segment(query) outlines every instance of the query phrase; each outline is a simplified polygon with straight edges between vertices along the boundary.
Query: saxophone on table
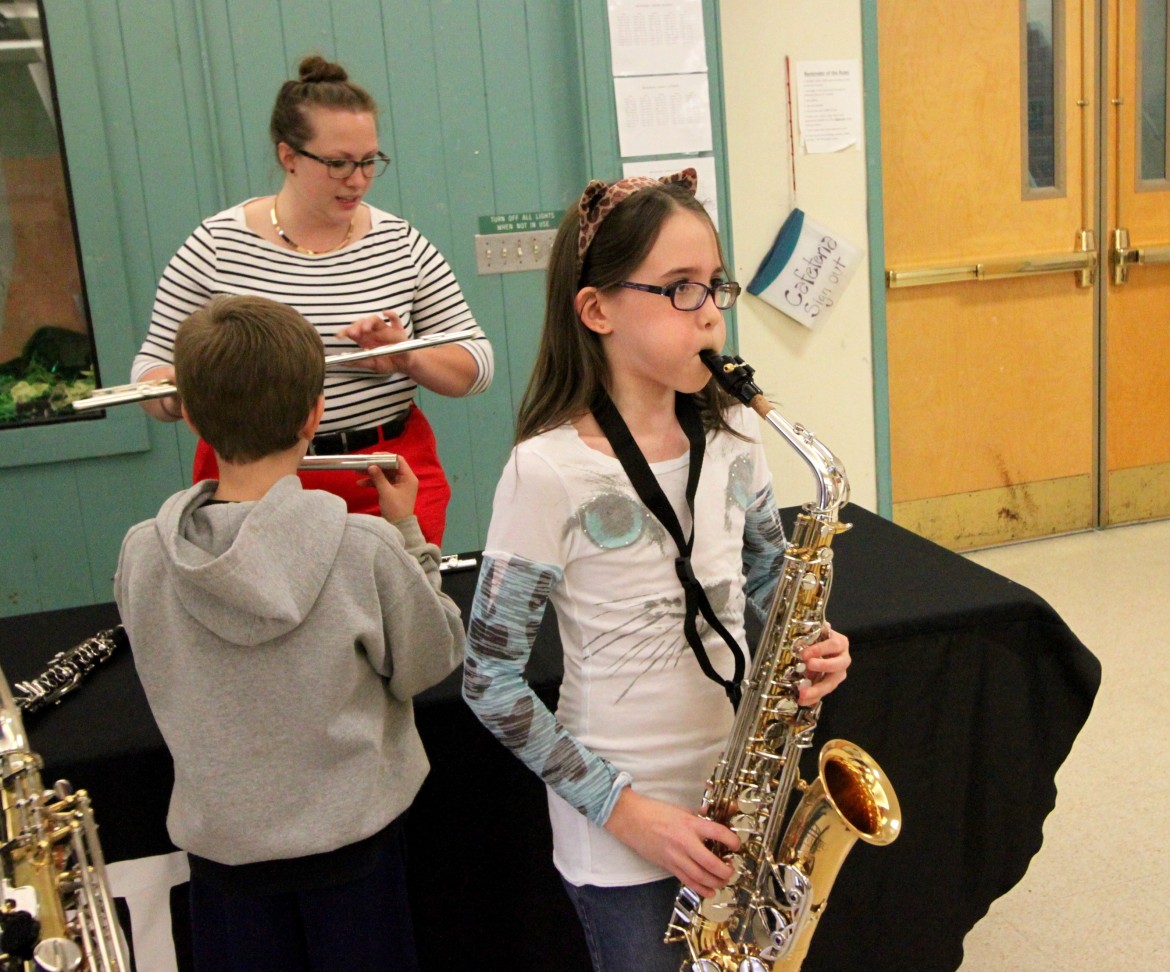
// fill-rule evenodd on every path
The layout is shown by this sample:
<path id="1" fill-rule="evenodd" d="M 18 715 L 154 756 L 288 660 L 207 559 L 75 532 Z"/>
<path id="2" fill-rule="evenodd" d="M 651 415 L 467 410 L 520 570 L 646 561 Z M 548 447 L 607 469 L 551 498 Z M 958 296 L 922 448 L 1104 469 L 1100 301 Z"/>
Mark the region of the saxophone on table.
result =
<path id="1" fill-rule="evenodd" d="M 29 749 L 20 711 L 0 670 L 0 904 L 0 972 L 131 972 L 128 950 L 116 917 L 89 799 L 84 790 L 73 791 L 67 781 L 58 781 L 53 790 L 44 790 L 41 778 L 42 759 Z"/>
<path id="2" fill-rule="evenodd" d="M 703 352 L 703 361 L 731 396 L 756 411 L 795 448 L 817 477 L 818 501 L 804 504 L 784 554 L 782 571 L 724 751 L 707 784 L 700 815 L 724 824 L 741 838 L 740 851 L 715 848 L 736 870 L 729 884 L 705 900 L 684 885 L 679 890 L 666 933 L 666 942 L 684 942 L 688 951 L 680 972 L 796 972 L 801 966 L 841 864 L 857 839 L 880 846 L 894 841 L 901 829 L 901 813 L 896 795 L 877 763 L 863 749 L 843 740 L 830 740 L 820 752 L 818 777 L 808 785 L 799 776 L 800 753 L 811 746 L 821 704 L 804 707 L 797 700 L 805 678 L 802 650 L 820 639 L 832 580 L 832 539 L 849 527 L 838 522 L 838 511 L 848 501 L 848 483 L 842 464 L 811 432 L 780 417 L 751 379 L 754 370 L 740 359 Z"/>

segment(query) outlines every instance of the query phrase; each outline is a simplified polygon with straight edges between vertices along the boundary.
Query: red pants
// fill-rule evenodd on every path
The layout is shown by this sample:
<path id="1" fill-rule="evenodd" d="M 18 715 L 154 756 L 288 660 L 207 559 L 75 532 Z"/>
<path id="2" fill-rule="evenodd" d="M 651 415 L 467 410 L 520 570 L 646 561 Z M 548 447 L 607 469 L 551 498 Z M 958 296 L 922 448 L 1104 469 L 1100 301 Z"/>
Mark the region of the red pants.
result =
<path id="1" fill-rule="evenodd" d="M 392 452 L 404 456 L 419 480 L 419 490 L 415 506 L 415 513 L 426 541 L 441 546 L 451 489 L 438 459 L 436 441 L 431 426 L 419 408 L 413 404 L 401 436 L 386 439 L 351 454 L 367 454 L 377 452 Z M 372 486 L 358 486 L 357 480 L 364 477 L 364 472 L 342 471 L 302 471 L 297 473 L 305 488 L 325 490 L 345 499 L 349 512 L 380 516 L 378 494 Z M 218 478 L 218 467 L 213 449 L 199 439 L 194 461 L 193 482 Z"/>

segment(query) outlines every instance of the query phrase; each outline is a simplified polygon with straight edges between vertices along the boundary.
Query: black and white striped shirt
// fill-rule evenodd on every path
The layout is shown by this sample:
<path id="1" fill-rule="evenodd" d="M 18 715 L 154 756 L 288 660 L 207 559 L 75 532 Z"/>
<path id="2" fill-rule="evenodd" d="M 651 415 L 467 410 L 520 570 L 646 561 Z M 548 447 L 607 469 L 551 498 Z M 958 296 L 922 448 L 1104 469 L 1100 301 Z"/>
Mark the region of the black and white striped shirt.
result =
<path id="1" fill-rule="evenodd" d="M 357 350 L 354 342 L 337 338 L 336 333 L 359 317 L 388 310 L 397 313 L 411 338 L 455 330 L 475 330 L 477 339 L 458 343 L 475 358 L 478 372 L 468 395 L 484 391 L 493 379 L 494 363 L 491 344 L 475 321 L 455 277 L 442 255 L 408 221 L 370 206 L 371 231 L 345 249 L 313 257 L 269 243 L 246 226 L 242 203 L 203 221 L 170 260 L 159 283 L 147 337 L 132 365 L 131 380 L 136 382 L 148 369 L 173 362 L 173 342 L 179 323 L 217 294 L 250 294 L 277 300 L 298 310 L 320 332 L 327 355 Z M 406 412 L 418 385 L 402 373 L 380 375 L 369 372 L 329 372 L 325 381 L 326 407 L 321 432 L 375 426 Z"/>

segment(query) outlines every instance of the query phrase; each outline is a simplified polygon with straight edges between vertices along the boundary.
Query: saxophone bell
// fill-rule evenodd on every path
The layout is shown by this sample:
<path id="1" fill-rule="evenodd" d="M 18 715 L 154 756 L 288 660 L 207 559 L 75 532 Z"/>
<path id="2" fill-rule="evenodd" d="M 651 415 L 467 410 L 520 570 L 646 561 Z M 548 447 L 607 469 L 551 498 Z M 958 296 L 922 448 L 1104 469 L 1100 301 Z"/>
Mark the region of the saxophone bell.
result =
<path id="1" fill-rule="evenodd" d="M 817 777 L 808 787 L 791 816 L 777 852 L 778 861 L 807 880 L 808 890 L 802 897 L 802 914 L 788 939 L 779 943 L 778 956 L 770 967 L 773 972 L 795 972 L 801 967 L 841 865 L 857 840 L 877 846 L 887 845 L 897 838 L 902 823 L 899 801 L 879 765 L 860 747 L 839 738 L 827 741 L 819 756 Z"/>

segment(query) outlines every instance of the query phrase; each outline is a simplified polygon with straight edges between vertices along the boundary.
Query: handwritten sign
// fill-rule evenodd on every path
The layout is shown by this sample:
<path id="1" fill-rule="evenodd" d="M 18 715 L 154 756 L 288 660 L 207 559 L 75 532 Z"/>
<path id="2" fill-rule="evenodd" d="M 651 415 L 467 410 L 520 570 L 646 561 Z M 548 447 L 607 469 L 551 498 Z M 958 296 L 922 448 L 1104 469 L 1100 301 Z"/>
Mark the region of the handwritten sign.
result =
<path id="1" fill-rule="evenodd" d="M 826 318 L 839 301 L 840 295 L 861 262 L 862 250 L 821 224 L 807 217 L 801 209 L 794 208 L 783 224 L 772 247 L 748 287 L 748 291 L 812 330 Z"/>

